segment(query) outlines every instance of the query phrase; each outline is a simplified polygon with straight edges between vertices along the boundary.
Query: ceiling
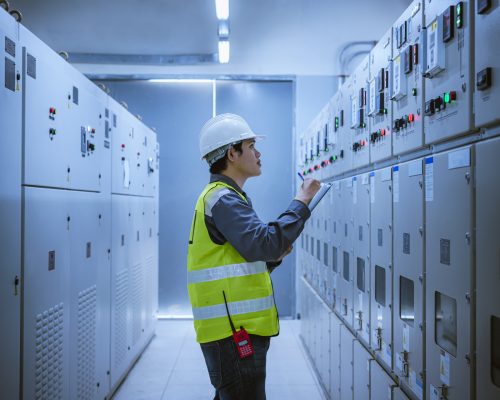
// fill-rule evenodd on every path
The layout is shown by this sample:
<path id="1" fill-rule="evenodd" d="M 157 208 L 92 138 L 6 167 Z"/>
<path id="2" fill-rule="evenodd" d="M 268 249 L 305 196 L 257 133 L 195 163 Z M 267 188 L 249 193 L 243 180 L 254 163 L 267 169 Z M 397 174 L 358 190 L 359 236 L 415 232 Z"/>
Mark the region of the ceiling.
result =
<path id="1" fill-rule="evenodd" d="M 338 55 L 343 46 L 352 41 L 379 39 L 411 2 L 406 0 L 230 0 L 231 48 L 231 58 L 229 64 L 223 65 L 216 64 L 153 66 L 80 64 L 76 66 L 85 73 L 124 74 L 221 75 L 334 75 L 340 73 Z M 208 54 L 217 52 L 217 23 L 214 0 L 84 0 L 79 2 L 72 0 L 10 0 L 11 7 L 22 11 L 24 24 L 55 50 L 82 53 L 169 55 Z"/>

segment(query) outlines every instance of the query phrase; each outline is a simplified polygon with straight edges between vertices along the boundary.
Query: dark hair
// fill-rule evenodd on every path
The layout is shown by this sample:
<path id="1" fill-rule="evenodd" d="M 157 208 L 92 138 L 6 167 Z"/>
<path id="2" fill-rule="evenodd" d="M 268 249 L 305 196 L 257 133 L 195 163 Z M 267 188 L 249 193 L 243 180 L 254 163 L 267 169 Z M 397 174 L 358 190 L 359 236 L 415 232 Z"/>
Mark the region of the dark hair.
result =
<path id="1" fill-rule="evenodd" d="M 213 174 L 218 174 L 225 170 L 227 167 L 227 162 L 228 160 L 227 151 L 223 158 L 220 159 L 210 166 L 210 173 Z M 243 152 L 242 145 L 243 142 L 239 142 L 231 146 L 240 154 Z"/>

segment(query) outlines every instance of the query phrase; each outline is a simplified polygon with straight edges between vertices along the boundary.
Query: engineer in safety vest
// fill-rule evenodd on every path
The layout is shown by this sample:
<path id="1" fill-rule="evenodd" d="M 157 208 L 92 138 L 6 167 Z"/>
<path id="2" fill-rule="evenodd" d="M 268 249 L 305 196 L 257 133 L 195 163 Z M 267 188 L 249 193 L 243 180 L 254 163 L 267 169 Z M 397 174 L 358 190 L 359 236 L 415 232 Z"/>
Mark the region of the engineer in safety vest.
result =
<path id="1" fill-rule="evenodd" d="M 210 119 L 201 130 L 199 141 L 201 157 L 208 162 L 211 174 L 210 181 L 197 200 L 189 237 L 187 264 L 187 281 L 197 340 L 201 346 L 211 382 L 216 390 L 215 399 L 228 400 L 256 400 L 265 399 L 266 356 L 270 343 L 270 337 L 279 334 L 279 324 L 270 273 L 292 249 L 292 244 L 300 234 L 310 213 L 307 206 L 321 186 L 317 180 L 306 179 L 287 209 L 274 221 L 267 223 L 261 221 L 254 210 L 250 199 L 242 189 L 247 179 L 261 174 L 260 154 L 254 142 L 262 137 L 254 133 L 242 117 L 232 114 L 223 114 Z"/>

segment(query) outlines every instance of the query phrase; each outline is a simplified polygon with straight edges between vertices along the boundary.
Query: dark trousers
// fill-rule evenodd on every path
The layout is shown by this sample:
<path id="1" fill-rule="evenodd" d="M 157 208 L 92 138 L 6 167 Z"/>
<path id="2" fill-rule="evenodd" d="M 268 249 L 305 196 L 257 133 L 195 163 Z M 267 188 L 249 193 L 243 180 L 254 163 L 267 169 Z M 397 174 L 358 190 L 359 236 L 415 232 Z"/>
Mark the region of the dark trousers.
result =
<path id="1" fill-rule="evenodd" d="M 241 360 L 232 337 L 227 338 L 212 342 L 200 344 L 205 359 L 211 382 L 216 390 L 214 400 L 265 400 L 266 357 L 271 338 L 253 335 L 249 335 L 253 344 L 254 354 Z"/>

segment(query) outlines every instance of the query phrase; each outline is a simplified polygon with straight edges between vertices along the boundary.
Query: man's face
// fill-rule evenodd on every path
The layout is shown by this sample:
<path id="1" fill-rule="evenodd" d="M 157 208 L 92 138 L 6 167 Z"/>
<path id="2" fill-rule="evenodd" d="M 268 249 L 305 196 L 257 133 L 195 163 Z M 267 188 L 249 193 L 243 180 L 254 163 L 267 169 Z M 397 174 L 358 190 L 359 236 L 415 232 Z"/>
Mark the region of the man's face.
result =
<path id="1" fill-rule="evenodd" d="M 260 158 L 261 154 L 255 147 L 255 140 L 251 139 L 242 142 L 242 153 L 238 154 L 235 150 L 234 152 L 235 157 L 234 159 L 234 166 L 239 172 L 245 176 L 250 177 L 257 176 L 261 174 L 261 165 Z"/>

